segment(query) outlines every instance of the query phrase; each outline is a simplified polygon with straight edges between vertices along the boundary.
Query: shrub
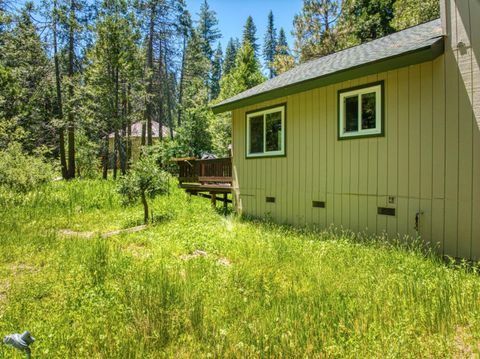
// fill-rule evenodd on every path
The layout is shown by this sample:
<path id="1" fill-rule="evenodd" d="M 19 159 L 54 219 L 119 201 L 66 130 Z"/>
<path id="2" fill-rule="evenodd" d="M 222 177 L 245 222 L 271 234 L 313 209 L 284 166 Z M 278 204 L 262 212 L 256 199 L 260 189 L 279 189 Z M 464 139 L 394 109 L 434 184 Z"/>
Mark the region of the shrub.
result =
<path id="1" fill-rule="evenodd" d="M 162 169 L 173 175 L 177 175 L 178 169 L 176 163 L 171 160 L 176 157 L 182 157 L 189 152 L 183 149 L 176 139 L 173 140 L 169 139 L 165 139 L 160 141 L 153 147 L 157 158 L 158 163 Z"/>
<path id="2" fill-rule="evenodd" d="M 159 195 L 163 195 L 168 192 L 169 180 L 169 174 L 160 169 L 155 156 L 151 154 L 146 153 L 133 163 L 129 172 L 121 178 L 118 188 L 118 192 L 122 196 L 124 205 L 133 204 L 141 200 L 144 208 L 144 222 L 146 225 L 149 221 L 149 214 L 147 198 L 153 198 Z"/>
<path id="3" fill-rule="evenodd" d="M 94 178 L 98 175 L 98 171 L 100 167 L 100 164 L 98 152 L 98 145 L 94 142 L 89 139 L 84 133 L 79 131 L 76 136 L 75 141 L 76 139 L 76 168 L 78 177 L 87 178 Z"/>
<path id="4" fill-rule="evenodd" d="M 0 150 L 0 179 L 0 186 L 17 192 L 24 193 L 32 190 L 38 186 L 52 180 L 55 175 L 56 171 L 54 166 L 46 162 L 45 158 L 41 155 L 30 155 L 23 152 L 20 143 L 13 142 L 7 146 L 4 150 Z"/>

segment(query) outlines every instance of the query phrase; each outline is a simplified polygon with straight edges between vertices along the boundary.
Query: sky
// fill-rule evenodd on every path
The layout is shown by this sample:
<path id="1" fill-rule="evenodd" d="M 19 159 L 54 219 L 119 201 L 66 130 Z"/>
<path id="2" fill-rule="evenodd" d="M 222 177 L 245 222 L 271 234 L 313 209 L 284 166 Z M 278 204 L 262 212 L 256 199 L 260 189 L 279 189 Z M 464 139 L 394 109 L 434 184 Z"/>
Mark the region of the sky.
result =
<path id="1" fill-rule="evenodd" d="M 300 12 L 303 2 L 302 0 L 208 0 L 209 7 L 216 12 L 219 22 L 218 26 L 222 34 L 220 41 L 224 52 L 228 42 L 231 37 L 237 37 L 241 40 L 244 25 L 248 16 L 251 15 L 257 28 L 257 36 L 259 45 L 263 45 L 263 40 L 267 25 L 267 17 L 270 10 L 273 11 L 275 28 L 277 28 L 277 35 L 280 27 L 284 27 L 288 42 L 291 48 L 293 43 L 291 32 L 293 28 L 293 21 L 294 15 Z M 188 8 L 194 20 L 198 19 L 198 14 L 201 3 L 205 0 L 186 0 Z"/>

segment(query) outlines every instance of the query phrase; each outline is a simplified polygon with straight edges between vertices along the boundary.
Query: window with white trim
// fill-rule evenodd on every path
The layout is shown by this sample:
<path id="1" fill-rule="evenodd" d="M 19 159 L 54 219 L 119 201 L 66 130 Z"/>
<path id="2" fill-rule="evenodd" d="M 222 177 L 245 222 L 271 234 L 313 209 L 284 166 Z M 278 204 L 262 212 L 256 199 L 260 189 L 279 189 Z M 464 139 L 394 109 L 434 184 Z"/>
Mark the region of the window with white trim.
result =
<path id="1" fill-rule="evenodd" d="M 285 105 L 258 111 L 247 114 L 246 118 L 247 136 L 247 157 L 280 156 L 285 154 Z"/>
<path id="2" fill-rule="evenodd" d="M 383 134 L 382 122 L 383 104 L 383 82 L 377 84 L 355 89 L 339 91 L 339 138 L 344 138 L 381 135 Z"/>

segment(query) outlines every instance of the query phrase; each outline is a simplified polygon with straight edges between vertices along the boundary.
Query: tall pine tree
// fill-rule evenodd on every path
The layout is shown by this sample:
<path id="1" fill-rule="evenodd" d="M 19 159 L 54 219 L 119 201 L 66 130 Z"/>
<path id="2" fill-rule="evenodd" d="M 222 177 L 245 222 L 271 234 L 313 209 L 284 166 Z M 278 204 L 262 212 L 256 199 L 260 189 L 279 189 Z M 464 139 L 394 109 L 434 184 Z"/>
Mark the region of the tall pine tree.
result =
<path id="1" fill-rule="evenodd" d="M 263 52 L 265 63 L 266 61 L 266 66 L 269 72 L 269 78 L 273 78 L 276 74 L 275 75 L 275 70 L 273 66 L 273 62 L 276 55 L 277 47 L 277 42 L 276 29 L 274 25 L 274 18 L 273 13 L 274 12 L 270 11 L 268 16 L 268 20 L 267 29 L 264 40 Z"/>
<path id="2" fill-rule="evenodd" d="M 278 53 L 282 55 L 288 55 L 290 54 L 286 36 L 283 27 L 281 27 L 279 31 L 278 41 L 277 48 Z"/>
<path id="3" fill-rule="evenodd" d="M 395 31 L 391 22 L 394 16 L 394 4 L 396 0 L 353 0 L 344 4 L 341 18 L 339 22 L 340 27 L 344 28 L 349 34 L 354 36 L 353 43 L 363 43 L 389 34 Z"/>
<path id="4" fill-rule="evenodd" d="M 214 54 L 213 45 L 217 40 L 221 38 L 221 34 L 218 28 L 218 20 L 215 11 L 211 10 L 208 4 L 207 0 L 204 0 L 200 7 L 199 17 L 197 31 L 200 37 L 203 52 L 204 56 L 210 60 L 210 69 L 205 84 L 208 89 L 208 95 L 209 99 L 213 98 L 218 86 L 215 82 L 212 71 L 214 66 Z"/>
<path id="5" fill-rule="evenodd" d="M 294 21 L 295 50 L 301 62 L 317 57 L 332 53 L 341 47 L 341 39 L 336 25 L 342 13 L 342 0 L 304 0 L 301 13 L 295 16 Z"/>
<path id="6" fill-rule="evenodd" d="M 1 116 L 0 120 L 8 122 L 11 131 L 18 134 L 22 132 L 23 136 L 16 138 L 22 142 L 23 148 L 29 152 L 32 152 L 41 145 L 53 146 L 54 140 L 51 135 L 53 131 L 50 120 L 53 115 L 53 83 L 51 79 L 52 68 L 46 52 L 45 45 L 42 41 L 32 20 L 33 14 L 33 7 L 28 3 L 21 11 L 19 15 L 13 17 L 14 26 L 3 34 L 3 45 L 0 50 L 0 65 L 2 69 L 0 96 L 0 110 Z"/>
<path id="7" fill-rule="evenodd" d="M 97 118 L 97 122 L 102 124 L 103 137 L 107 142 L 109 132 L 114 132 L 113 165 L 113 174 L 115 179 L 117 172 L 117 159 L 122 164 L 127 163 L 125 159 L 124 143 L 121 130 L 127 127 L 127 117 L 126 99 L 128 86 L 137 86 L 136 81 L 140 81 L 140 76 L 143 58 L 139 56 L 139 50 L 136 44 L 141 36 L 135 28 L 135 21 L 125 2 L 121 0 L 108 0 L 103 3 L 99 10 L 99 17 L 95 27 L 96 43 L 89 53 L 89 66 L 86 79 L 89 87 L 98 104 L 91 104 L 96 107 L 95 114 Z M 104 176 L 106 176 L 106 170 L 108 162 L 108 141 L 104 146 Z M 126 168 L 122 165 L 122 172 Z"/>
<path id="8" fill-rule="evenodd" d="M 295 60 L 290 51 L 287 41 L 285 33 L 283 28 L 280 28 L 278 42 L 276 50 L 276 54 L 274 58 L 272 66 L 274 69 L 277 75 L 281 74 L 293 68 L 295 64 Z"/>
<path id="9" fill-rule="evenodd" d="M 182 105 L 184 91 L 185 71 L 186 60 L 187 50 L 187 45 L 193 31 L 192 20 L 189 12 L 186 7 L 184 0 L 179 0 L 178 4 L 179 8 L 178 15 L 179 13 L 177 24 L 177 30 L 181 38 L 182 46 L 181 53 L 182 55 L 180 69 L 180 75 L 178 87 L 178 99 L 177 122 L 179 126 L 181 125 L 182 115 Z"/>
<path id="10" fill-rule="evenodd" d="M 223 62 L 223 75 L 227 75 L 228 74 L 234 69 L 235 65 L 236 57 L 239 47 L 239 43 L 238 39 L 236 39 L 230 38 L 226 48 L 224 61 Z"/>
<path id="11" fill-rule="evenodd" d="M 211 81 L 211 94 L 210 99 L 213 100 L 217 98 L 220 92 L 220 81 L 222 74 L 223 53 L 222 50 L 220 42 L 215 52 L 212 64 Z"/>
<path id="12" fill-rule="evenodd" d="M 208 59 L 212 60 L 214 52 L 213 45 L 217 40 L 221 38 L 221 34 L 218 28 L 218 20 L 215 11 L 211 10 L 207 1 L 208 0 L 204 0 L 200 7 L 199 17 L 198 24 L 198 33 L 202 42 L 202 50 L 204 54 Z"/>
<path id="13" fill-rule="evenodd" d="M 251 47 L 253 48 L 255 57 L 257 57 L 258 56 L 259 46 L 257 42 L 256 31 L 257 31 L 256 26 L 253 21 L 253 18 L 249 15 L 244 26 L 243 33 L 242 42 L 242 46 L 244 46 L 247 42 L 250 43 Z"/>
<path id="14" fill-rule="evenodd" d="M 209 130 L 208 132 L 210 118 L 209 117 L 210 111 L 208 107 L 208 101 L 209 91 L 205 84 L 206 79 L 208 78 L 211 65 L 211 61 L 205 55 L 202 50 L 203 42 L 201 36 L 197 31 L 193 31 L 192 35 L 189 39 L 186 52 L 184 83 L 184 94 L 182 103 L 180 105 L 182 108 L 182 125 L 178 132 L 177 140 L 180 146 L 178 155 L 190 155 L 199 156 L 206 152 L 210 152 L 211 148 L 211 140 Z"/>
<path id="15" fill-rule="evenodd" d="M 261 71 L 260 63 L 255 55 L 254 50 L 250 42 L 246 41 L 237 53 L 235 67 L 227 74 L 223 76 L 220 82 L 221 88 L 219 100 L 228 98 L 257 85 L 266 80 Z M 227 112 L 214 117 L 210 124 L 213 141 L 213 147 L 216 153 L 223 155 L 227 155 L 227 150 L 228 146 L 231 142 L 231 118 Z"/>

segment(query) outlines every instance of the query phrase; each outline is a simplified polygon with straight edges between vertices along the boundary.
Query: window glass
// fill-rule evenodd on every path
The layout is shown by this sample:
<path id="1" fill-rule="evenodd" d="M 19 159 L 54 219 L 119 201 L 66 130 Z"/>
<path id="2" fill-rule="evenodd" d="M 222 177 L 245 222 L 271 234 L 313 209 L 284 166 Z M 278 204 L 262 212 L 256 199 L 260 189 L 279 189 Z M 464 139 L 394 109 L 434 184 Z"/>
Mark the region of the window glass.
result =
<path id="1" fill-rule="evenodd" d="M 266 152 L 275 151 L 282 151 L 282 125 L 281 112 L 276 112 L 274 113 L 270 113 L 265 116 L 266 126 Z"/>
<path id="2" fill-rule="evenodd" d="M 339 131 L 338 138 L 352 138 L 364 136 L 384 136 L 382 120 L 383 92 L 383 82 L 378 82 L 380 83 L 367 85 L 350 89 L 338 91 L 338 97 L 340 106 L 339 111 Z"/>
<path id="3" fill-rule="evenodd" d="M 358 96 L 346 97 L 345 100 L 345 132 L 354 132 L 358 131 Z"/>
<path id="4" fill-rule="evenodd" d="M 376 128 L 376 95 L 373 91 L 372 93 L 363 94 L 361 95 L 362 99 L 362 129 L 372 129 Z"/>
<path id="5" fill-rule="evenodd" d="M 264 150 L 264 121 L 263 115 L 250 118 L 250 153 L 262 153 Z"/>

